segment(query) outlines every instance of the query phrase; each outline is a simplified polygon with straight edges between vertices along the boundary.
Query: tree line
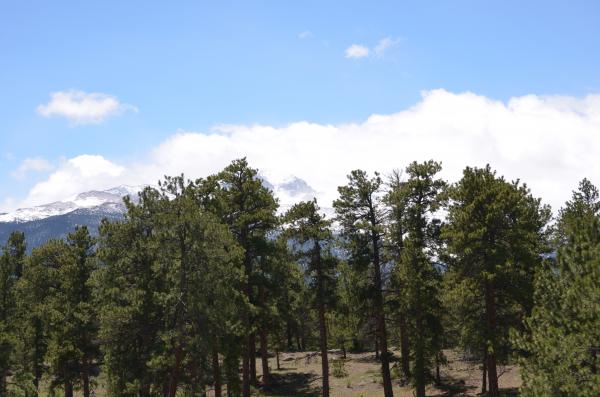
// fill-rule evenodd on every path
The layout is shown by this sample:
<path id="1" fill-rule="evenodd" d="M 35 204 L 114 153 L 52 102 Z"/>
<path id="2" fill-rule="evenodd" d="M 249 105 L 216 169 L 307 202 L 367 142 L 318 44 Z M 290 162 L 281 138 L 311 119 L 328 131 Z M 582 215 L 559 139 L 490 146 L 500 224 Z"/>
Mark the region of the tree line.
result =
<path id="1" fill-rule="evenodd" d="M 329 351 L 373 351 L 380 363 L 384 397 L 393 397 L 393 382 L 410 382 L 417 397 L 424 397 L 427 384 L 440 382 L 440 368 L 445 362 L 444 350 L 453 348 L 481 364 L 482 394 L 498 397 L 499 367 L 517 361 L 521 366 L 524 396 L 599 396 L 598 352 L 600 344 L 600 201 L 598 189 L 585 179 L 553 220 L 551 210 L 520 181 L 507 181 L 489 168 L 465 168 L 461 180 L 451 184 L 439 177 L 442 165 L 436 161 L 418 162 L 384 176 L 354 169 L 333 204 L 336 216 L 326 217 L 315 200 L 298 203 L 281 214 L 276 198 L 245 159 L 240 158 L 215 175 L 191 181 L 181 176 L 164 178 L 156 188 L 146 187 L 135 202 L 126 197 L 127 211 L 122 221 L 103 221 L 96 238 L 84 227 L 78 227 L 63 240 L 53 239 L 27 253 L 24 233 L 14 232 L 3 247 L 0 258 L 0 395 L 36 397 L 43 386 L 69 397 L 77 390 L 89 397 L 103 374 L 103 385 L 109 396 L 202 396 L 211 388 L 216 396 L 251 396 L 255 390 L 273 387 L 268 358 L 282 351 L 318 350 L 322 360 L 322 396 L 329 396 Z M 261 367 L 261 378 L 257 376 L 257 357 Z"/>

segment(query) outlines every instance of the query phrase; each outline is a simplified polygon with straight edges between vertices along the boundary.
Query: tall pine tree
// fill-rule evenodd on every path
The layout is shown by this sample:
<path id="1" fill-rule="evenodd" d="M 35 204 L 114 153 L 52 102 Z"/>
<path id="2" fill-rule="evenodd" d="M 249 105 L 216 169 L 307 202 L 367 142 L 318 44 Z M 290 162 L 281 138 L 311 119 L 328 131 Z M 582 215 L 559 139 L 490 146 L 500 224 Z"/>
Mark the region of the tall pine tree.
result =
<path id="1" fill-rule="evenodd" d="M 532 197 L 528 188 L 519 182 L 507 182 L 488 166 L 482 169 L 466 167 L 460 181 L 450 188 L 450 204 L 448 208 L 448 223 L 444 233 L 447 239 L 450 265 L 460 278 L 470 280 L 472 286 L 478 290 L 484 315 L 483 329 L 485 342 L 481 349 L 485 354 L 489 386 L 488 393 L 490 397 L 498 397 L 498 360 L 508 355 L 509 342 L 508 337 L 510 329 L 520 324 L 520 320 L 531 308 L 534 270 L 539 266 L 543 253 L 547 250 L 545 228 L 550 216 L 550 210 L 540 204 L 540 200 Z"/>
<path id="2" fill-rule="evenodd" d="M 447 184 L 436 176 L 441 169 L 441 164 L 431 161 L 422 163 L 413 162 L 406 169 L 408 180 L 404 183 L 394 187 L 400 191 L 391 191 L 387 201 L 392 204 L 392 213 L 402 213 L 402 217 L 394 224 L 396 235 L 395 243 L 400 245 L 399 279 L 403 280 L 402 291 L 405 297 L 406 311 L 414 353 L 414 369 L 412 374 L 417 397 L 424 397 L 426 383 L 430 380 L 432 367 L 440 361 L 442 332 L 440 317 L 441 303 L 439 294 L 441 275 L 437 256 L 440 244 L 440 219 L 435 216 L 442 204 L 442 195 Z M 406 234 L 398 237 L 400 226 Z"/>
<path id="3" fill-rule="evenodd" d="M 556 261 L 549 258 L 535 276 L 535 307 L 526 321 L 526 332 L 517 340 L 518 344 L 526 353 L 522 360 L 524 385 L 521 392 L 525 397 L 558 396 L 573 396 L 590 397 L 600 395 L 600 196 L 597 188 L 584 178 L 572 198 L 560 212 L 555 234 L 557 256 Z"/>
<path id="4" fill-rule="evenodd" d="M 278 220 L 276 214 L 278 204 L 271 191 L 263 185 L 262 181 L 258 176 L 258 171 L 250 167 L 245 158 L 234 161 L 215 177 L 219 185 L 214 196 L 216 202 L 213 206 L 223 222 L 228 226 L 243 251 L 242 267 L 245 277 L 245 283 L 243 287 L 248 310 L 243 314 L 245 326 L 245 337 L 242 362 L 242 391 L 244 397 L 250 397 L 250 385 L 256 382 L 256 369 L 255 365 L 256 345 L 256 325 L 257 306 L 260 306 L 260 296 L 256 287 L 255 272 L 261 249 L 265 245 L 265 241 L 277 224 Z"/>
<path id="5" fill-rule="evenodd" d="M 331 265 L 335 263 L 331 255 L 325 253 L 330 247 L 332 236 L 330 228 L 331 222 L 325 219 L 324 215 L 319 213 L 320 209 L 317 204 L 316 200 L 297 203 L 285 214 L 284 219 L 287 227 L 286 232 L 300 257 L 306 262 L 307 275 L 314 280 L 316 292 L 316 300 L 319 328 L 319 345 L 321 353 L 322 375 L 322 397 L 329 397 L 329 369 L 327 347 L 328 336 L 326 318 L 329 297 L 333 288 L 333 270 Z"/>
<path id="6" fill-rule="evenodd" d="M 356 250 L 354 254 L 368 250 L 370 262 L 373 272 L 373 292 L 374 314 L 376 325 L 376 342 L 380 348 L 381 370 L 385 397 L 392 397 L 393 393 L 390 370 L 390 353 L 388 349 L 388 341 L 383 292 L 384 282 L 382 274 L 382 246 L 384 238 L 384 212 L 381 194 L 382 180 L 377 172 L 374 177 L 369 178 L 366 172 L 361 170 L 353 170 L 348 177 L 348 184 L 338 187 L 339 197 L 333 204 L 345 239 L 353 245 Z"/>

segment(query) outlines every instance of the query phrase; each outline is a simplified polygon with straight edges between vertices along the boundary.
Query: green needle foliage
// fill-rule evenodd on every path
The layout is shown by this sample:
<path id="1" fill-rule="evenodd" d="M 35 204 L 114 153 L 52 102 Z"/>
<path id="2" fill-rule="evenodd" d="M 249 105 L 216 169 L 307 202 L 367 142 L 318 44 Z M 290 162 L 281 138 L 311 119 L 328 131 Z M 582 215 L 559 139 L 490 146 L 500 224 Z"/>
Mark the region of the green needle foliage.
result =
<path id="1" fill-rule="evenodd" d="M 239 267 L 241 252 L 226 226 L 221 223 L 216 215 L 204 209 L 197 195 L 199 187 L 177 176 L 161 182 L 159 190 L 147 189 L 142 192 L 139 205 L 129 204 L 128 215 L 123 223 L 104 223 L 101 234 L 99 255 L 105 266 L 97 274 L 98 301 L 102 303 L 100 314 L 102 327 L 100 333 L 108 347 L 104 355 L 112 393 L 116 395 L 152 395 L 160 390 L 164 395 L 175 396 L 180 387 L 196 394 L 212 382 L 209 369 L 212 365 L 213 343 L 217 335 L 226 335 L 239 327 L 238 303 L 242 301 L 237 288 L 243 277 Z"/>
<path id="2" fill-rule="evenodd" d="M 408 178 L 404 183 L 393 185 L 386 199 L 391 206 L 395 222 L 394 227 L 396 232 L 394 241 L 400 256 L 395 273 L 395 280 L 399 282 L 404 305 L 402 311 L 408 326 L 404 332 L 408 332 L 411 336 L 414 353 L 414 367 L 412 375 L 417 397 L 425 397 L 425 385 L 432 379 L 432 369 L 440 361 L 442 342 L 440 289 L 442 273 L 437 259 L 440 243 L 440 228 L 441 222 L 435 215 L 443 203 L 442 196 L 447 183 L 435 176 L 441 171 L 441 164 L 431 161 L 421 163 L 411 163 L 406 170 Z"/>
<path id="3" fill-rule="evenodd" d="M 2 252 L 0 258 L 0 396 L 9 392 L 9 384 L 14 391 L 14 386 L 19 387 L 15 382 L 9 382 L 8 377 L 12 367 L 14 367 L 17 353 L 15 348 L 18 342 L 17 337 L 19 330 L 16 320 L 18 312 L 16 311 L 17 299 L 16 297 L 19 279 L 22 277 L 25 257 L 25 238 L 23 232 L 13 232 L 10 236 L 5 246 L 2 247 Z"/>
<path id="4" fill-rule="evenodd" d="M 74 388 L 81 388 L 85 397 L 90 397 L 90 384 L 94 371 L 99 352 L 95 338 L 97 324 L 95 308 L 92 299 L 92 292 L 89 280 L 96 266 L 93 249 L 94 243 L 86 227 L 79 227 L 67 237 L 67 242 L 56 241 L 54 256 L 51 260 L 54 268 L 53 283 L 46 305 L 48 320 L 48 344 L 45 359 L 50 363 L 51 389 L 62 384 L 66 397 L 72 396 Z"/>
<path id="5" fill-rule="evenodd" d="M 330 346 L 340 347 L 343 365 L 347 353 L 372 349 L 380 361 L 384 396 L 391 397 L 394 383 L 412 384 L 416 396 L 424 397 L 428 383 L 443 383 L 444 349 L 452 348 L 482 364 L 482 394 L 498 397 L 501 366 L 518 360 L 522 369 L 522 396 L 596 396 L 600 395 L 600 193 L 585 179 L 549 228 L 550 212 L 520 181 L 508 182 L 487 167 L 465 169 L 462 178 L 452 186 L 440 178 L 441 164 L 434 161 L 410 163 L 403 174 L 395 171 L 387 182 L 358 169 L 351 172 L 333 205 L 337 218 L 328 221 L 315 200 L 299 202 L 281 216 L 274 194 L 245 159 L 238 159 L 217 173 L 191 182 L 182 176 L 165 177 L 156 188 L 146 187 L 135 200 L 125 199 L 126 213 L 120 221 L 103 221 L 97 235 L 79 226 L 63 239 L 53 239 L 27 253 L 24 233 L 14 232 L 0 248 L 0 396 L 81 395 L 88 397 L 103 390 L 109 397 L 244 396 L 254 393 L 277 394 L 282 373 L 273 374 L 271 355 L 280 370 L 280 351 L 320 351 L 322 369 L 322 396 L 330 395 Z M 390 346 L 398 347 L 402 356 L 397 363 Z M 257 361 L 262 367 L 262 379 L 257 379 Z M 392 373 L 404 378 L 392 381 Z"/>
<path id="6" fill-rule="evenodd" d="M 366 172 L 361 170 L 354 170 L 348 176 L 348 184 L 338 187 L 339 197 L 333 204 L 337 214 L 337 218 L 342 228 L 343 237 L 347 240 L 347 246 L 351 256 L 356 256 L 360 258 L 357 262 L 369 263 L 372 270 L 373 278 L 372 289 L 374 318 L 376 325 L 376 342 L 380 347 L 383 384 L 385 397 L 393 397 L 390 368 L 390 354 L 388 350 L 388 339 L 384 306 L 382 267 L 382 246 L 384 238 L 384 212 L 381 194 L 382 180 L 377 172 L 374 177 L 369 178 Z"/>
<path id="7" fill-rule="evenodd" d="M 448 246 L 448 259 L 452 270 L 460 279 L 469 280 L 469 286 L 475 290 L 479 306 L 484 314 L 484 320 L 478 328 L 482 330 L 484 343 L 478 350 L 484 352 L 489 382 L 488 395 L 494 397 L 499 396 L 497 365 L 508 357 L 510 348 L 508 337 L 510 329 L 520 326 L 522 318 L 532 309 L 533 273 L 540 265 L 543 253 L 547 250 L 545 228 L 550 216 L 550 210 L 540 204 L 540 200 L 532 197 L 527 186 L 517 182 L 507 182 L 488 167 L 482 169 L 467 167 L 463 173 L 463 178 L 449 189 L 450 204 L 448 208 L 447 225 L 444 231 Z"/>
<path id="8" fill-rule="evenodd" d="M 311 278 L 316 291 L 316 305 L 318 314 L 319 332 L 319 345 L 321 353 L 322 373 L 322 397 L 329 397 L 329 391 L 328 336 L 326 320 L 327 307 L 332 305 L 328 300 L 334 289 L 334 270 L 335 260 L 328 251 L 332 241 L 331 222 L 319 213 L 320 209 L 315 200 L 296 204 L 283 216 L 287 227 L 285 234 L 290 238 L 301 261 L 306 262 L 306 268 L 307 276 Z"/>
<path id="9" fill-rule="evenodd" d="M 531 314 L 526 320 L 526 331 L 516 342 L 527 353 L 522 361 L 524 382 L 523 395 L 535 397 L 542 396 L 569 396 L 594 397 L 600 395 L 600 205 L 598 189 L 585 179 L 579 185 L 579 189 L 573 193 L 573 197 L 560 212 L 556 230 L 557 252 L 556 261 L 548 260 L 535 276 L 535 305 Z"/>
<path id="10" fill-rule="evenodd" d="M 104 222 L 101 226 L 98 246 L 99 270 L 94 274 L 95 296 L 98 308 L 100 327 L 98 336 L 102 346 L 104 366 L 107 380 L 107 388 L 111 396 L 149 396 L 152 388 L 160 388 L 160 384 L 164 382 L 164 370 L 153 365 L 162 348 L 158 334 L 163 325 L 163 316 L 160 303 L 155 294 L 165 288 L 164 275 L 159 271 L 158 246 L 155 239 L 156 215 L 159 211 L 159 191 L 148 188 L 141 192 L 139 204 L 135 205 L 126 199 L 128 212 L 122 222 Z"/>
<path id="11" fill-rule="evenodd" d="M 244 342 L 242 362 L 242 392 L 244 397 L 250 397 L 250 387 L 257 384 L 256 368 L 254 359 L 256 352 L 256 334 L 258 327 L 260 307 L 264 306 L 263 297 L 259 290 L 258 280 L 259 266 L 268 244 L 266 243 L 269 233 L 273 232 L 278 223 L 276 212 L 278 204 L 271 191 L 263 185 L 262 181 L 258 176 L 258 171 L 250 167 L 245 158 L 234 161 L 222 171 L 213 178 L 215 189 L 214 198 L 212 206 L 220 218 L 229 228 L 243 252 L 242 267 L 245 279 L 241 288 L 246 300 L 246 308 L 242 314 L 245 329 L 243 334 Z M 268 387 L 268 372 L 263 378 L 263 385 Z M 262 345 L 266 344 L 263 336 Z"/>

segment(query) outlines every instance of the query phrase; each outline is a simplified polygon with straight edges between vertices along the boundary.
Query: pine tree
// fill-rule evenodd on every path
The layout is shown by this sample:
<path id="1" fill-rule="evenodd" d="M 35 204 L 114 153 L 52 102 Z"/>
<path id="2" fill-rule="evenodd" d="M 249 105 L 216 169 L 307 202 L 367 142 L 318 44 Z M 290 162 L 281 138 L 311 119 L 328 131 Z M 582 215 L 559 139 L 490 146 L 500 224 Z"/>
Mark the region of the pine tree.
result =
<path id="1" fill-rule="evenodd" d="M 319 213 L 319 209 L 316 200 L 296 204 L 285 213 L 284 220 L 287 226 L 286 231 L 301 259 L 307 262 L 307 275 L 313 279 L 316 286 L 316 301 L 318 314 L 319 332 L 319 345 L 321 352 L 322 374 L 322 396 L 329 397 L 329 369 L 327 349 L 328 331 L 327 333 L 326 315 L 328 303 L 328 297 L 333 289 L 332 274 L 333 270 L 330 265 L 335 263 L 331 256 L 326 257 L 323 252 L 331 242 L 332 237 L 330 228 L 331 222 L 325 219 L 324 215 Z"/>
<path id="2" fill-rule="evenodd" d="M 271 385 L 268 358 L 269 339 L 273 336 L 278 337 L 273 331 L 277 329 L 276 325 L 280 316 L 278 302 L 286 296 L 283 288 L 286 284 L 289 276 L 290 266 L 288 251 L 285 241 L 280 234 L 278 238 L 271 238 L 264 240 L 262 248 L 258 251 L 259 257 L 255 267 L 254 277 L 258 299 L 257 304 L 257 322 L 262 370 L 262 389 L 268 389 Z"/>
<path id="3" fill-rule="evenodd" d="M 219 351 L 225 353 L 224 366 L 230 392 L 235 392 L 236 382 L 231 376 L 234 372 L 228 354 L 236 354 L 235 347 L 224 344 L 235 328 L 239 328 L 241 297 L 238 286 L 242 285 L 241 252 L 228 229 L 206 206 L 204 184 L 186 181 L 181 177 L 168 177 L 159 184 L 159 190 L 148 188 L 141 193 L 139 205 L 127 202 L 128 212 L 124 221 L 116 223 L 105 222 L 101 227 L 99 257 L 103 265 L 95 278 L 97 289 L 97 300 L 101 302 L 100 317 L 104 353 L 112 394 L 149 396 L 158 393 L 173 397 L 180 389 L 197 395 L 211 382 L 220 389 L 220 376 Z"/>
<path id="4" fill-rule="evenodd" d="M 488 167 L 481 169 L 467 167 L 463 173 L 463 178 L 450 189 L 451 202 L 448 211 L 448 223 L 444 233 L 447 239 L 450 265 L 460 278 L 471 280 L 471 285 L 476 288 L 481 296 L 485 321 L 481 326 L 484 330 L 485 346 L 480 347 L 485 353 L 489 386 L 488 395 L 498 397 L 498 376 L 497 367 L 498 359 L 507 356 L 509 347 L 508 334 L 510 328 L 519 326 L 521 318 L 531 309 L 534 271 L 541 261 L 541 254 L 547 250 L 544 231 L 550 215 L 550 210 L 540 204 L 540 200 L 532 197 L 528 188 L 517 181 L 510 183 L 499 177 Z"/>
<path id="5" fill-rule="evenodd" d="M 260 251 L 268 235 L 277 224 L 276 212 L 278 205 L 271 191 L 264 186 L 256 170 L 250 167 L 245 158 L 234 161 L 216 176 L 219 186 L 215 191 L 214 197 L 216 202 L 213 206 L 224 223 L 228 225 L 230 229 L 244 253 L 242 263 L 246 281 L 243 290 L 247 300 L 248 310 L 244 313 L 245 333 L 245 346 L 243 350 L 242 369 L 242 391 L 244 397 L 250 397 L 250 385 L 256 382 L 255 353 L 256 307 L 260 305 L 260 296 L 255 289 L 255 269 Z"/>
<path id="6" fill-rule="evenodd" d="M 77 346 L 80 351 L 80 359 L 78 363 L 78 374 L 81 380 L 83 397 L 89 397 L 91 390 L 91 378 L 97 374 L 97 365 L 100 355 L 99 346 L 97 342 L 98 326 L 96 306 L 93 301 L 91 277 L 97 266 L 95 255 L 95 239 L 91 237 L 86 226 L 80 226 L 67 236 L 67 242 L 74 253 L 76 262 L 71 287 L 74 291 L 76 301 L 77 321 Z"/>
<path id="7" fill-rule="evenodd" d="M 346 359 L 346 354 L 348 350 L 361 350 L 363 346 L 363 342 L 367 337 L 371 330 L 367 329 L 367 325 L 365 313 L 369 310 L 368 306 L 372 300 L 369 296 L 368 300 L 364 299 L 367 290 L 371 290 L 367 284 L 368 280 L 363 271 L 352 266 L 346 261 L 339 261 L 336 267 L 337 272 L 336 277 L 335 308 L 330 314 L 331 319 L 329 332 L 331 336 L 331 341 L 334 343 L 342 350 L 343 358 Z"/>
<path id="8" fill-rule="evenodd" d="M 390 277 L 390 288 L 391 292 L 389 302 L 393 312 L 397 317 L 397 321 L 399 334 L 401 355 L 401 366 L 403 375 L 407 379 L 411 378 L 410 363 L 410 346 L 407 314 L 409 306 L 406 286 L 405 273 L 401 265 L 402 255 L 403 255 L 405 234 L 407 233 L 406 226 L 406 221 L 408 202 L 408 194 L 409 190 L 406 187 L 406 182 L 402 180 L 402 173 L 398 170 L 394 170 L 390 176 L 388 182 L 388 190 L 384 198 L 384 202 L 388 208 L 387 219 L 388 238 L 389 242 L 388 247 L 391 259 L 395 262 L 395 268 Z"/>
<path id="9" fill-rule="evenodd" d="M 17 317 L 16 322 L 18 329 L 17 333 L 18 359 L 15 364 L 16 376 L 22 380 L 21 387 L 27 396 L 38 396 L 40 382 L 46 370 L 45 359 L 48 346 L 49 320 L 49 308 L 51 295 L 56 285 L 58 258 L 63 254 L 64 246 L 63 242 L 56 240 L 50 240 L 44 244 L 33 249 L 31 254 L 26 259 L 23 271 L 23 275 L 16 287 L 17 305 Z"/>
<path id="10" fill-rule="evenodd" d="M 101 225 L 98 246 L 99 270 L 94 274 L 95 296 L 98 308 L 100 328 L 99 337 L 102 347 L 108 392 L 112 396 L 131 396 L 150 397 L 152 387 L 159 390 L 164 385 L 166 376 L 158 357 L 162 350 L 159 332 L 164 323 L 164 316 L 156 296 L 165 286 L 163 274 L 156 271 L 158 266 L 157 244 L 154 237 L 155 231 L 156 214 L 159 210 L 159 193 L 155 189 L 147 188 L 140 193 L 138 205 L 126 200 L 127 212 L 123 221 L 113 222 L 104 221 Z"/>
<path id="11" fill-rule="evenodd" d="M 480 360 L 482 364 L 482 384 L 481 394 L 487 393 L 487 373 L 486 358 L 487 350 L 486 346 L 485 329 L 481 324 L 485 324 L 485 309 L 483 293 L 474 280 L 470 278 L 463 278 L 455 268 L 452 266 L 443 273 L 442 290 L 442 305 L 444 314 L 442 318 L 444 333 L 444 337 L 450 345 L 461 350 L 466 357 L 475 360 Z"/>
<path id="12" fill-rule="evenodd" d="M 384 234 L 383 223 L 384 219 L 383 206 L 381 200 L 381 190 L 382 180 L 377 172 L 373 178 L 369 178 L 365 171 L 354 169 L 348 177 L 348 185 L 338 187 L 339 197 L 333 204 L 337 214 L 337 219 L 342 227 L 343 235 L 356 250 L 354 254 L 368 251 L 373 273 L 373 292 L 374 314 L 376 325 L 376 342 L 380 345 L 381 353 L 380 357 L 381 361 L 384 392 L 385 397 L 393 397 L 390 369 L 390 355 L 387 345 L 387 332 L 384 307 L 382 267 L 382 246 Z"/>
<path id="13" fill-rule="evenodd" d="M 598 189 L 584 178 L 572 198 L 560 212 L 555 233 L 557 254 L 556 260 L 548 259 L 536 275 L 535 286 L 534 309 L 526 321 L 526 331 L 516 342 L 526 353 L 522 360 L 524 385 L 521 392 L 525 396 L 574 396 L 588 397 L 600 395 L 600 308 L 600 202 Z"/>
<path id="14" fill-rule="evenodd" d="M 216 215 L 206 209 L 198 199 L 198 184 L 192 183 L 184 184 L 182 176 L 177 178 L 167 178 L 163 188 L 173 212 L 166 220 L 168 233 L 163 245 L 170 246 L 170 242 L 175 243 L 169 257 L 180 263 L 173 287 L 168 288 L 169 292 L 182 305 L 183 339 L 183 361 L 189 391 L 194 394 L 204 390 L 207 384 L 215 382 L 214 376 L 218 376 L 213 370 L 215 352 L 213 342 L 218 341 L 220 336 L 230 334 L 232 327 L 240 327 L 240 310 L 242 297 L 237 288 L 242 282 L 243 273 L 238 265 L 241 261 L 241 251 L 226 225 L 222 224 Z"/>
<path id="15" fill-rule="evenodd" d="M 48 299 L 48 346 L 45 359 L 50 363 L 50 372 L 52 376 L 52 387 L 63 385 L 65 397 L 72 397 L 76 387 L 81 387 L 85 397 L 89 397 L 91 391 L 90 378 L 95 373 L 94 367 L 98 357 L 96 312 L 92 300 L 91 286 L 89 280 L 96 265 L 93 248 L 94 242 L 86 227 L 80 227 L 67 236 L 67 242 L 55 243 L 56 250 L 53 267 L 55 268 L 54 288 Z"/>
<path id="16" fill-rule="evenodd" d="M 412 162 L 406 169 L 408 178 L 406 182 L 392 187 L 396 189 L 389 192 L 386 201 L 392 205 L 391 213 L 395 215 L 394 230 L 395 242 L 400 252 L 400 260 L 396 274 L 400 274 L 398 278 L 403 280 L 402 286 L 405 299 L 405 308 L 415 355 L 413 377 L 417 397 L 424 397 L 426 383 L 430 378 L 431 370 L 438 361 L 441 351 L 441 324 L 440 317 L 441 305 L 439 292 L 441 276 L 436 256 L 440 242 L 439 234 L 441 222 L 435 215 L 442 204 L 442 195 L 447 184 L 442 180 L 435 177 L 441 169 L 441 164 L 431 161 L 422 163 Z"/>
<path id="17" fill-rule="evenodd" d="M 15 331 L 16 315 L 15 286 L 22 275 L 23 271 L 23 263 L 25 259 L 25 238 L 23 233 L 18 231 L 11 233 L 6 244 L 2 249 L 2 253 L 0 257 L 0 395 L 7 392 L 8 388 L 7 381 L 15 349 Z"/>

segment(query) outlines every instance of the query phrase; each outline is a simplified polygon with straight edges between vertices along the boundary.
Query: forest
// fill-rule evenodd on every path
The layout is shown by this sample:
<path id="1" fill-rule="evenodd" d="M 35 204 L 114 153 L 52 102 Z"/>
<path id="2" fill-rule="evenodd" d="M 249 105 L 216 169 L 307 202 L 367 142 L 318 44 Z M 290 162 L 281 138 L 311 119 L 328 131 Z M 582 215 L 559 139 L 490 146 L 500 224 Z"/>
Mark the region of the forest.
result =
<path id="1" fill-rule="evenodd" d="M 403 169 L 380 174 L 354 170 L 341 182 L 331 216 L 326 216 L 316 200 L 300 202 L 284 210 L 246 159 L 238 159 L 214 175 L 191 181 L 182 176 L 168 177 L 139 193 L 139 200 L 125 199 L 127 211 L 122 221 L 103 221 L 97 237 L 85 227 L 78 227 L 65 239 L 52 239 L 28 253 L 23 232 L 14 232 L 2 247 L 0 259 L 0 396 L 214 396 L 303 395 L 298 391 L 277 394 L 278 381 L 273 366 L 285 352 L 313 352 L 320 365 L 318 396 L 330 397 L 332 378 L 343 373 L 347 353 L 370 352 L 378 364 L 379 396 L 392 397 L 400 384 L 418 397 L 426 397 L 429 386 L 444 383 L 440 375 L 452 350 L 478 364 L 482 396 L 497 397 L 506 394 L 498 384 L 506 364 L 518 365 L 522 382 L 517 395 L 535 397 L 558 396 L 598 397 L 600 393 L 600 198 L 598 189 L 587 179 L 574 183 L 571 199 L 554 212 L 521 181 L 508 181 L 490 168 L 465 167 L 459 181 L 449 182 L 439 177 L 443 166 L 438 161 L 414 162 Z"/>

